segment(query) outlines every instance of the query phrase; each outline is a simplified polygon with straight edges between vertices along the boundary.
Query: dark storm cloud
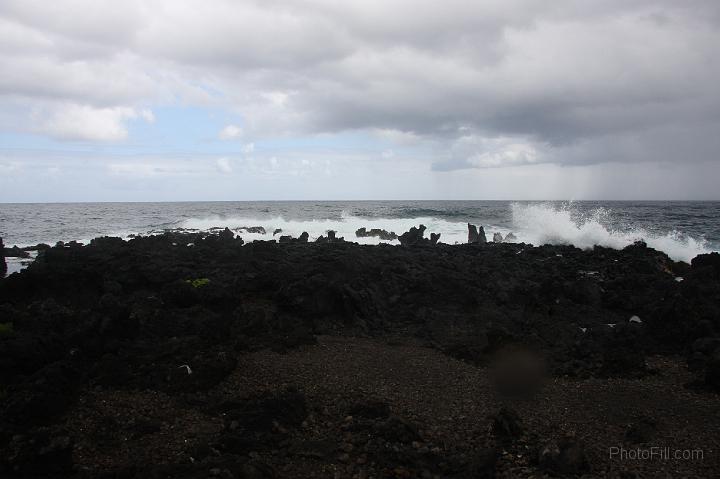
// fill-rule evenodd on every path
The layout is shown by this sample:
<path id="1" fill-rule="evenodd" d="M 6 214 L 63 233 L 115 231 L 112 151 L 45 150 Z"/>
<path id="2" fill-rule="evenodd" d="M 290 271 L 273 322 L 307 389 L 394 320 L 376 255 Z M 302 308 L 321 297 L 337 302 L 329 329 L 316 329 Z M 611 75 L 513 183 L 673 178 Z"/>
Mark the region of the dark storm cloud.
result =
<path id="1" fill-rule="evenodd" d="M 720 119 L 720 4 L 716 1 L 607 1 L 601 2 L 506 0 L 477 2 L 288 0 L 183 2 L 170 0 L 113 2 L 8 0 L 0 4 L 0 69 L 0 109 L 16 112 L 20 105 L 40 116 L 53 116 L 59 122 L 81 107 L 85 118 L 102 117 L 109 123 L 104 133 L 88 132 L 86 138 L 122 138 L 121 122 L 146 106 L 176 100 L 195 105 L 229 108 L 243 116 L 245 135 L 258 138 L 286 134 L 335 133 L 350 130 L 404 134 L 436 151 L 435 170 L 545 163 L 573 164 L 657 161 L 686 162 L 717 160 Z M 54 133 L 42 124 L 34 129 Z"/>

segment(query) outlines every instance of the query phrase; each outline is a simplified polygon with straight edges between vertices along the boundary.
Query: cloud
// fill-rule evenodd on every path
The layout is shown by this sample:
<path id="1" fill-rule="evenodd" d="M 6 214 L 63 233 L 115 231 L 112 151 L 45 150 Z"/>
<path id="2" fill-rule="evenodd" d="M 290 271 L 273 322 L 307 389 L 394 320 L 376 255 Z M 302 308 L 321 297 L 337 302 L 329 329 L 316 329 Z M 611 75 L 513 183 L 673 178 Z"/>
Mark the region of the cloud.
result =
<path id="1" fill-rule="evenodd" d="M 144 109 L 139 112 L 139 114 L 146 122 L 150 123 L 154 123 L 155 121 L 155 116 L 151 109 Z"/>
<path id="2" fill-rule="evenodd" d="M 720 4 L 714 0 L 687 2 L 655 0 L 589 2 L 526 0 L 491 0 L 482 2 L 414 0 L 385 1 L 273 0 L 267 2 L 218 0 L 202 3 L 174 0 L 112 2 L 102 1 L 58 0 L 39 9 L 34 1 L 5 0 L 0 8 L 0 110 L 24 112 L 11 128 L 41 132 L 53 138 L 116 141 L 128 138 L 127 122 L 140 117 L 151 123 L 155 118 L 145 105 L 183 104 L 241 116 L 243 128 L 229 123 L 217 135 L 225 141 L 249 137 L 255 140 L 362 132 L 383 143 L 377 151 L 417 148 L 419 159 L 438 171 L 474 168 L 497 168 L 546 163 L 569 165 L 614 162 L 669 162 L 691 164 L 720 159 L 720 90 Z M 398 154 L 383 158 L 387 163 L 397 161 Z"/>
<path id="3" fill-rule="evenodd" d="M 232 173 L 233 170 L 229 159 L 227 158 L 219 158 L 216 163 L 218 171 L 224 174 L 228 174 Z"/>
<path id="4" fill-rule="evenodd" d="M 222 129 L 218 135 L 220 139 L 225 140 L 229 140 L 241 138 L 243 134 L 243 129 L 235 125 L 230 124 L 226 126 Z"/>
<path id="5" fill-rule="evenodd" d="M 86 105 L 66 104 L 56 108 L 44 119 L 39 119 L 37 130 L 55 138 L 66 140 L 117 141 L 125 139 L 128 135 L 126 121 L 140 117 L 149 122 L 155 121 L 152 111 L 146 109 L 139 112 L 132 108 L 126 107 L 102 108 L 95 108 Z M 38 113 L 38 117 L 46 115 Z"/>

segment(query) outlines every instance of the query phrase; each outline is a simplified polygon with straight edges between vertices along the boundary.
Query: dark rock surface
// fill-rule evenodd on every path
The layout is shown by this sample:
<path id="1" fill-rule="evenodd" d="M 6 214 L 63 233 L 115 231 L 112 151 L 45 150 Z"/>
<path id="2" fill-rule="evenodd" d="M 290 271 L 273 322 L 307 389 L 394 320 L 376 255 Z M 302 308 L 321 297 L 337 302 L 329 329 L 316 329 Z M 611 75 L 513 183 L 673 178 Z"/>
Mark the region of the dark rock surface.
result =
<path id="1" fill-rule="evenodd" d="M 470 244 L 477 243 L 478 241 L 478 231 L 476 226 L 469 223 L 468 224 L 468 241 L 466 241 Z"/>
<path id="2" fill-rule="evenodd" d="M 360 397 L 335 438 L 302 433 L 319 413 L 311 404 L 328 391 L 305 393 L 291 388 L 270 394 L 218 399 L 217 389 L 245 366 L 245 355 L 263 349 L 276 356 L 313 346 L 318 335 L 409 338 L 473 365 L 489 365 L 499 352 L 515 346 L 543 358 L 552 377 L 641 378 L 648 376 L 647 355 L 686 355 L 694 366 L 698 382 L 709 390 L 720 390 L 720 254 L 701 255 L 690 266 L 671 261 L 668 257 L 641 244 L 618 250 L 601 248 L 585 251 L 568 246 L 533 246 L 512 243 L 456 245 L 437 244 L 437 235 L 424 239 L 424 225 L 398 237 L 403 246 L 364 246 L 342 241 L 332 232 L 318 243 L 308 243 L 306 232 L 299 239 L 246 243 L 223 230 L 214 235 L 178 233 L 132 239 L 97 238 L 88 245 L 60 245 L 44 250 L 24 272 L 0 281 L 0 385 L 0 456 L 5 457 L 0 475 L 54 475 L 61 478 L 78 471 L 69 452 L 82 437 L 65 432 L 63 418 L 87 407 L 88 395 L 105 390 L 170 398 L 188 423 L 216 424 L 213 439 L 192 452 L 195 462 L 163 457 L 158 469 L 142 464 L 125 477 L 205 477 L 212 468 L 217 477 L 272 477 L 280 473 L 253 453 L 280 449 L 304 460 L 353 461 L 368 459 L 398 477 L 421 477 L 424 471 L 444 477 L 466 477 L 470 470 L 490 478 L 499 456 L 491 444 L 480 444 L 453 457 L 424 446 L 428 435 L 412 416 L 398 414 L 383 402 Z M 581 474 L 589 469 L 586 454 L 579 440 L 565 438 L 545 444 L 538 440 L 537 468 L 551 473 Z M 511 443 L 524 433 L 524 420 L 507 408 L 488 421 L 499 442 Z M 168 426 L 150 417 L 135 417 L 122 431 L 135 442 L 168 433 Z M 112 417 L 94 416 L 85 426 L 112 457 L 118 444 L 108 442 L 118 428 Z M 639 421 L 628 431 L 627 441 L 647 441 L 656 430 Z M 345 436 L 370 437 L 361 457 Z"/>
<path id="3" fill-rule="evenodd" d="M 6 275 L 7 271 L 7 265 L 5 259 L 4 248 L 4 244 L 2 239 L 0 236 L 0 278 L 2 278 Z"/>
<path id="4" fill-rule="evenodd" d="M 330 230 L 326 232 L 327 236 L 322 235 L 317 238 L 315 242 L 320 243 L 329 243 L 344 242 L 344 237 L 339 237 L 341 238 L 336 237 L 336 231 L 332 230 Z"/>
<path id="5" fill-rule="evenodd" d="M 540 467 L 544 470 L 553 474 L 566 475 L 577 475 L 585 473 L 589 471 L 589 466 L 583 445 L 575 437 L 564 437 L 557 441 L 552 441 L 541 448 L 538 460 Z"/>
<path id="6" fill-rule="evenodd" d="M 425 226 L 421 224 L 419 227 L 412 227 L 409 231 L 404 233 L 397 238 L 402 246 L 436 245 L 440 237 L 440 234 L 432 233 L 430 234 L 430 238 L 424 238 Z"/>
<path id="7" fill-rule="evenodd" d="M 389 232 L 383 229 L 375 228 L 368 230 L 364 227 L 358 229 L 355 233 L 357 237 L 378 237 L 379 239 L 388 241 L 395 240 L 399 237 L 395 232 Z"/>
<path id="8" fill-rule="evenodd" d="M 483 226 L 477 226 L 468 223 L 468 244 L 482 244 L 487 242 L 486 235 Z"/>
<path id="9" fill-rule="evenodd" d="M 491 423 L 492 431 L 494 435 L 500 443 L 508 443 L 513 441 L 522 435 L 523 429 L 520 419 L 516 412 L 508 408 L 504 407 L 491 417 L 492 422 Z"/>
<path id="10" fill-rule="evenodd" d="M 717 354 L 720 339 L 697 337 L 705 330 L 720 331 L 720 282 L 714 279 L 716 254 L 699 256 L 685 272 L 685 282 L 674 282 L 675 270 L 685 268 L 650 248 L 617 250 L 598 248 L 589 252 L 566 246 L 533 247 L 505 243 L 479 248 L 445 245 L 424 237 L 423 225 L 400 236 L 403 246 L 436 245 L 433 249 L 359 245 L 344 242 L 330 231 L 324 245 L 305 244 L 306 234 L 297 239 L 282 236 L 280 242 L 254 242 L 246 245 L 223 232 L 220 236 L 168 235 L 139 238 L 128 242 L 100 237 L 87 246 L 49 248 L 20 276 L 6 279 L 0 286 L 0 301 L 17 334 L 3 348 L 43 333 L 49 320 L 55 323 L 44 348 L 74 346 L 89 354 L 84 337 L 106 336 L 113 341 L 185 336 L 246 340 L 255 345 L 275 343 L 288 336 L 321 334 L 342 329 L 373 334 L 401 330 L 435 341 L 443 350 L 478 364 L 496 347 L 491 336 L 499 334 L 503 342 L 521 344 L 545 351 L 552 368 L 565 374 L 642 375 L 644 353 L 669 351 L 705 357 L 700 369 Z M 92 344 L 92 351 L 103 352 L 103 345 Z M 640 323 L 627 320 L 635 315 L 644 318 Z M 75 317 L 74 322 L 63 322 L 62 315 Z M 49 311 L 38 306 L 54 304 Z"/>
<path id="11" fill-rule="evenodd" d="M 13 246 L 12 248 L 4 248 L 3 246 L 4 257 L 25 258 L 30 258 L 30 254 L 24 249 L 22 249 L 17 246 Z"/>
<path id="12" fill-rule="evenodd" d="M 263 235 L 267 233 L 264 227 L 260 226 L 253 226 L 249 227 L 245 226 L 239 228 L 239 231 L 243 231 L 249 233 L 263 234 Z M 274 234 L 278 232 L 276 230 Z"/>

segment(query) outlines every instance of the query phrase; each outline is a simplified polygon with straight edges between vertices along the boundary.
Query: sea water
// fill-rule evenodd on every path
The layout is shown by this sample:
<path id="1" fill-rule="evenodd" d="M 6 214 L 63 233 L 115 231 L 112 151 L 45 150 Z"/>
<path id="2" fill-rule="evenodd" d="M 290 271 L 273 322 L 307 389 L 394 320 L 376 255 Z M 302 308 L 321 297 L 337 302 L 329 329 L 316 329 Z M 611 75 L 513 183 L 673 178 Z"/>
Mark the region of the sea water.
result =
<path id="1" fill-rule="evenodd" d="M 483 226 L 490 240 L 496 231 L 505 236 L 512 231 L 518 241 L 534 244 L 568 244 L 590 249 L 594 244 L 618 249 L 643 239 L 650 247 L 666 252 L 673 259 L 688 262 L 698 254 L 720 250 L 720 202 L 619 202 L 435 201 L 284 201 L 276 202 L 73 203 L 31 204 L 0 204 L 0 235 L 8 246 L 27 246 L 41 243 L 54 244 L 58 241 L 87 241 L 98 236 L 118 236 L 123 238 L 177 230 L 203 231 L 227 227 L 237 231 L 246 241 L 278 239 L 272 233 L 278 228 L 286 235 L 298 236 L 305 230 L 312 240 L 332 229 L 347 240 L 370 245 L 381 241 L 376 238 L 357 238 L 354 232 L 360 228 L 379 228 L 401 234 L 413 226 L 424 224 L 429 232 L 441 233 L 441 242 L 451 244 L 467 242 L 467 222 Z M 263 226 L 265 234 L 242 232 L 241 227 Z"/>

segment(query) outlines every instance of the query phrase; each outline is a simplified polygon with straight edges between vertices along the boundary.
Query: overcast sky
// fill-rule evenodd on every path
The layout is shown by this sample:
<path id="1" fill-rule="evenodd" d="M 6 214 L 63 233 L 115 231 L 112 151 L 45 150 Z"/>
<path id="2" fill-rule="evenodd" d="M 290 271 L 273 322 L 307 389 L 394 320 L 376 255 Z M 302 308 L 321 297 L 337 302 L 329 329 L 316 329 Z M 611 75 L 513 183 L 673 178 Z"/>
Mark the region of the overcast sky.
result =
<path id="1" fill-rule="evenodd" d="M 0 201 L 270 200 L 275 199 L 720 199 L 720 2 L 716 0 L 567 0 L 426 1 L 422 0 L 202 0 L 1 0 L 0 5 Z"/>

